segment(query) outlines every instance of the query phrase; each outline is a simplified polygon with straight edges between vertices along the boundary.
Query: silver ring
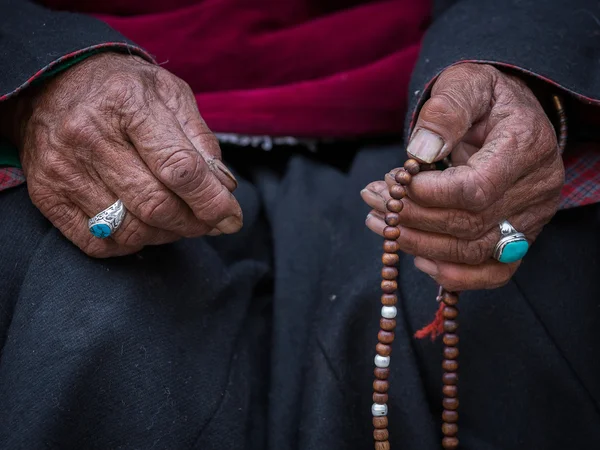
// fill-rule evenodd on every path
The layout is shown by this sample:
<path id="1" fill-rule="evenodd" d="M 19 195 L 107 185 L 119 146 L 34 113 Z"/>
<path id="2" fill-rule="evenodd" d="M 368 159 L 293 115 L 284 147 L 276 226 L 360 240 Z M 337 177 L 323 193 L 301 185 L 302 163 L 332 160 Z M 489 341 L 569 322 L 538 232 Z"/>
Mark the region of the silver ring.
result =
<path id="1" fill-rule="evenodd" d="M 121 200 L 117 200 L 116 202 L 93 217 L 89 219 L 88 224 L 89 230 L 91 234 L 98 238 L 104 239 L 112 235 L 121 225 L 126 214 L 126 210 Z"/>
<path id="2" fill-rule="evenodd" d="M 506 219 L 499 224 L 501 237 L 496 245 L 494 249 L 493 257 L 500 262 L 505 263 L 510 263 L 515 262 L 523 258 L 529 249 L 529 244 L 524 234 L 517 231 Z"/>

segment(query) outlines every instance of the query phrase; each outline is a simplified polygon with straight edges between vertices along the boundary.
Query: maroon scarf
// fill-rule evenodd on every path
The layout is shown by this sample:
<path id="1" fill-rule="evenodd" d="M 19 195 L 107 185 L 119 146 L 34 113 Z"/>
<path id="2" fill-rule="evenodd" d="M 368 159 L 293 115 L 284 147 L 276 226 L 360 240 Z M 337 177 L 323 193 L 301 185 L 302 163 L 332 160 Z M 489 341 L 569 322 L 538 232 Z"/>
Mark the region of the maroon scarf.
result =
<path id="1" fill-rule="evenodd" d="M 45 4 L 54 8 L 94 14 L 154 55 L 159 63 L 189 83 L 195 93 L 202 116 L 214 131 L 250 134 L 286 135 L 314 137 L 351 137 L 401 132 L 407 100 L 409 78 L 419 50 L 420 41 L 428 20 L 429 2 L 421 0 L 220 0 L 105 0 L 93 3 L 76 0 L 46 0 Z"/>

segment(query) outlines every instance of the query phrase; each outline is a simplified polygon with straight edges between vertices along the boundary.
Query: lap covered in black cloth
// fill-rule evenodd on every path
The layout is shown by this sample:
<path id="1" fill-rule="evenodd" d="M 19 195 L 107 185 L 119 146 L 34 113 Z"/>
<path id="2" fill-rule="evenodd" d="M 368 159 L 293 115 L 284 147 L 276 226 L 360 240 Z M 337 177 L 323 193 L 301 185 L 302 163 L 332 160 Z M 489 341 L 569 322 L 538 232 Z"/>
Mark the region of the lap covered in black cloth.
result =
<path id="1" fill-rule="evenodd" d="M 381 240 L 363 226 L 367 209 L 359 198 L 360 189 L 400 163 L 400 147 L 378 147 L 359 150 L 346 164 L 333 165 L 299 153 L 280 157 L 276 170 L 249 154 L 227 154 L 242 179 L 237 194 L 245 213 L 245 229 L 237 235 L 195 239 L 145 250 L 130 257 L 102 260 L 88 258 L 53 229 L 30 203 L 24 187 L 0 193 L 0 345 L 0 449 L 372 449 L 371 390 L 374 349 L 378 325 Z M 514 279 L 504 289 L 467 293 L 461 297 L 461 382 L 460 431 L 463 448 L 479 450 L 593 448 L 600 447 L 600 289 L 597 280 L 600 269 L 600 207 L 592 206 L 558 213 L 533 246 Z M 407 450 L 438 449 L 441 437 L 441 343 L 415 340 L 412 333 L 430 320 L 436 308 L 434 282 L 414 268 L 411 256 L 400 258 L 401 304 L 393 353 L 389 413 L 392 446 Z"/>

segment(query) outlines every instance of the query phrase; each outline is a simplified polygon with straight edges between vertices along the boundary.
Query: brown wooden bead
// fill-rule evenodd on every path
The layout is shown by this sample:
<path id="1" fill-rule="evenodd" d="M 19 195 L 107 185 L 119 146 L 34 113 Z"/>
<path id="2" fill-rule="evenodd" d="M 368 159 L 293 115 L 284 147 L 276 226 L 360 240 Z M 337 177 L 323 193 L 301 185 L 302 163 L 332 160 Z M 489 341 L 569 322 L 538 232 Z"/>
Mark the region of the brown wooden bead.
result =
<path id="1" fill-rule="evenodd" d="M 443 386 L 442 391 L 445 396 L 453 398 L 457 397 L 458 393 L 458 387 L 455 385 L 447 385 Z"/>
<path id="2" fill-rule="evenodd" d="M 445 422 L 450 423 L 454 423 L 458 422 L 459 416 L 458 412 L 456 411 L 444 410 L 442 414 L 442 420 Z M 386 425 L 387 427 L 387 422 Z"/>
<path id="3" fill-rule="evenodd" d="M 458 301 L 458 297 L 456 294 L 448 292 L 444 292 L 443 297 L 442 295 L 442 300 L 445 304 L 449 306 L 453 306 L 457 305 Z"/>
<path id="4" fill-rule="evenodd" d="M 390 450 L 390 445 L 389 441 L 379 441 L 375 442 L 375 450 Z"/>
<path id="5" fill-rule="evenodd" d="M 458 426 L 454 423 L 443 423 L 442 426 L 442 433 L 446 436 L 455 436 L 458 432 Z"/>
<path id="6" fill-rule="evenodd" d="M 377 379 L 381 379 L 384 380 L 388 379 L 390 373 L 390 369 L 388 368 L 382 368 L 376 367 L 374 370 L 374 374 Z M 384 345 L 382 344 L 377 344 L 380 345 Z"/>
<path id="7" fill-rule="evenodd" d="M 452 360 L 457 359 L 459 355 L 459 351 L 457 347 L 444 347 L 443 354 L 445 359 Z"/>
<path id="8" fill-rule="evenodd" d="M 420 166 L 419 162 L 414 159 L 408 159 L 404 164 L 404 169 L 410 174 L 414 176 L 420 172 Z"/>
<path id="9" fill-rule="evenodd" d="M 388 345 L 380 343 L 376 343 L 376 353 L 382 356 L 390 356 L 390 355 L 392 351 L 392 347 Z"/>
<path id="10" fill-rule="evenodd" d="M 458 309 L 454 307 L 449 306 L 445 306 L 442 312 L 443 314 L 444 319 L 455 319 L 458 315 Z"/>
<path id="11" fill-rule="evenodd" d="M 395 336 L 394 332 L 387 331 L 383 330 L 380 330 L 378 334 L 378 338 L 379 342 L 386 344 L 391 344 L 394 340 Z"/>
<path id="12" fill-rule="evenodd" d="M 379 429 L 383 429 L 388 427 L 388 420 L 387 416 L 381 416 L 379 417 L 373 417 L 373 424 L 374 428 Z"/>
<path id="13" fill-rule="evenodd" d="M 386 206 L 389 211 L 399 213 L 403 210 L 404 205 L 402 201 L 397 199 L 391 199 L 387 201 Z"/>
<path id="14" fill-rule="evenodd" d="M 443 408 L 447 410 L 451 410 L 453 411 L 457 410 L 459 406 L 459 402 L 457 398 L 444 398 L 442 402 Z"/>
<path id="15" fill-rule="evenodd" d="M 446 333 L 454 333 L 458 328 L 458 322 L 454 320 L 444 320 L 443 324 L 443 328 Z"/>
<path id="16" fill-rule="evenodd" d="M 381 274 L 383 279 L 390 280 L 395 280 L 398 276 L 398 270 L 394 267 L 383 267 L 382 270 Z"/>
<path id="17" fill-rule="evenodd" d="M 395 253 L 399 251 L 400 247 L 398 242 L 394 240 L 385 240 L 384 243 L 383 248 L 386 253 Z"/>
<path id="18" fill-rule="evenodd" d="M 454 450 L 458 448 L 459 444 L 459 440 L 455 437 L 444 437 L 442 441 L 442 447 L 446 450 Z"/>
<path id="19" fill-rule="evenodd" d="M 412 175 L 410 174 L 405 170 L 399 170 L 395 175 L 395 181 L 400 184 L 403 185 L 409 185 L 412 179 Z"/>
<path id="20" fill-rule="evenodd" d="M 445 371 L 452 372 L 456 372 L 458 369 L 459 365 L 457 361 L 456 360 L 452 360 L 444 359 L 442 363 L 442 367 Z"/>
<path id="21" fill-rule="evenodd" d="M 385 306 L 393 306 L 397 304 L 398 299 L 397 295 L 393 294 L 383 294 L 381 297 L 381 303 Z"/>
<path id="22" fill-rule="evenodd" d="M 387 441 L 389 438 L 389 433 L 387 429 L 375 429 L 373 435 L 375 440 L 378 441 Z"/>
<path id="23" fill-rule="evenodd" d="M 397 290 L 398 286 L 396 281 L 390 280 L 383 280 L 381 283 L 381 288 L 384 293 L 391 294 L 395 292 Z"/>
<path id="24" fill-rule="evenodd" d="M 394 319 L 381 318 L 380 321 L 380 328 L 386 331 L 392 331 L 395 329 L 396 325 L 396 320 Z"/>
<path id="25" fill-rule="evenodd" d="M 387 212 L 385 216 L 385 221 L 388 226 L 397 226 L 400 222 L 400 216 L 398 213 L 394 212 Z"/>
<path id="26" fill-rule="evenodd" d="M 443 339 L 443 343 L 448 346 L 457 346 L 459 342 L 459 338 L 458 335 L 454 334 L 444 334 Z"/>
<path id="27" fill-rule="evenodd" d="M 456 385 L 458 382 L 458 374 L 455 372 L 451 372 L 449 373 L 444 373 L 442 376 L 442 380 L 444 385 Z"/>
<path id="28" fill-rule="evenodd" d="M 392 266 L 396 265 L 399 261 L 399 255 L 398 255 L 394 253 L 384 253 L 382 256 L 382 263 L 387 266 Z"/>
<path id="29" fill-rule="evenodd" d="M 396 227 L 392 227 L 388 226 L 384 228 L 383 234 L 386 239 L 394 240 L 399 238 L 400 236 L 400 229 Z"/>
<path id="30" fill-rule="evenodd" d="M 389 193 L 391 198 L 399 200 L 402 199 L 406 196 L 406 190 L 402 185 L 396 184 L 397 185 L 392 185 L 389 189 Z"/>
<path id="31" fill-rule="evenodd" d="M 388 394 L 384 393 L 375 392 L 373 395 L 373 401 L 374 403 L 385 404 L 388 402 L 389 398 L 388 399 Z"/>
<path id="32" fill-rule="evenodd" d="M 386 393 L 388 391 L 389 387 L 389 381 L 385 380 L 380 380 L 378 379 L 373 381 L 373 390 L 376 392 L 382 393 Z"/>

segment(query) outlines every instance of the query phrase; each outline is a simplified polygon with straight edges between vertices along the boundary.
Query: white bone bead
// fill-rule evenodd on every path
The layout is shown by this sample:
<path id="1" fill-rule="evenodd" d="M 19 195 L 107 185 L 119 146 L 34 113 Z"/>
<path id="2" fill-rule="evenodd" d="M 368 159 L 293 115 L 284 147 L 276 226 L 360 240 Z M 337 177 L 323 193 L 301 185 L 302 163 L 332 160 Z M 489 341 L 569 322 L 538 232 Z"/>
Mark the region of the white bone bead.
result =
<path id="1" fill-rule="evenodd" d="M 386 416 L 388 412 L 388 407 L 386 404 L 382 404 L 374 403 L 372 406 L 372 415 L 377 417 L 380 416 Z"/>
<path id="2" fill-rule="evenodd" d="M 397 315 L 397 308 L 394 306 L 383 306 L 381 310 L 381 316 L 384 318 L 388 319 L 392 319 L 396 317 Z"/>
<path id="3" fill-rule="evenodd" d="M 387 356 L 376 355 L 374 359 L 374 362 L 377 367 L 381 368 L 385 368 L 389 367 L 390 362 L 390 358 L 391 357 Z"/>

